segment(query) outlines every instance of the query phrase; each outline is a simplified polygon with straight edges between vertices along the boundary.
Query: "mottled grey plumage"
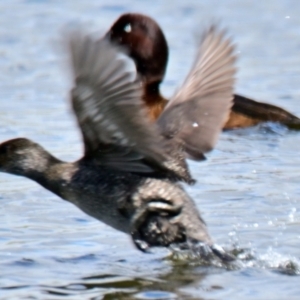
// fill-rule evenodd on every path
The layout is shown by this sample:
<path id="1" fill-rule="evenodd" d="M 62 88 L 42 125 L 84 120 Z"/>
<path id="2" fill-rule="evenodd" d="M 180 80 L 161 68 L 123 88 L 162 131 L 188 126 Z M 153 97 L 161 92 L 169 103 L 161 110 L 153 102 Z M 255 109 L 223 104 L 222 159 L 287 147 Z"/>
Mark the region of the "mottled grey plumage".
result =
<path id="1" fill-rule="evenodd" d="M 66 163 L 55 158 L 40 146 L 32 141 L 21 138 L 8 141 L 0 145 L 0 171 L 28 177 L 68 201 L 74 204 L 88 214 L 121 231 L 131 234 L 135 243 L 140 249 L 145 250 L 149 245 L 168 246 L 173 243 L 196 241 L 213 246 L 205 224 L 193 202 L 177 181 L 192 181 L 182 152 L 193 144 L 193 131 L 186 130 L 186 126 L 176 118 L 190 119 L 184 114 L 194 113 L 188 109 L 198 109 L 197 103 L 201 104 L 215 89 L 221 101 L 227 102 L 221 106 L 230 108 L 230 93 L 233 83 L 233 66 L 232 45 L 213 27 L 204 37 L 199 51 L 203 56 L 198 55 L 195 64 L 183 87 L 156 125 L 149 122 L 140 100 L 141 90 L 139 82 L 127 69 L 128 59 L 120 58 L 120 49 L 104 39 L 97 41 L 79 31 L 70 35 L 69 42 L 75 86 L 71 93 L 73 107 L 84 141 L 85 153 L 83 158 L 73 163 Z M 210 140 L 204 132 L 205 141 L 203 145 L 214 140 L 223 123 L 219 121 L 220 126 L 214 130 L 208 129 L 215 135 Z M 198 84 L 205 86 L 202 94 L 193 92 Z M 170 132 L 167 121 L 173 126 L 184 126 Z M 219 80 L 207 80 L 213 84 L 206 84 L 205 74 L 210 78 L 222 78 Z M 219 114 L 219 118 L 224 118 L 224 114 Z M 207 72 L 208 66 L 213 71 Z M 224 90 L 224 101 L 221 96 Z M 213 106 L 216 101 L 213 96 Z M 205 102 L 208 110 L 209 103 Z"/>

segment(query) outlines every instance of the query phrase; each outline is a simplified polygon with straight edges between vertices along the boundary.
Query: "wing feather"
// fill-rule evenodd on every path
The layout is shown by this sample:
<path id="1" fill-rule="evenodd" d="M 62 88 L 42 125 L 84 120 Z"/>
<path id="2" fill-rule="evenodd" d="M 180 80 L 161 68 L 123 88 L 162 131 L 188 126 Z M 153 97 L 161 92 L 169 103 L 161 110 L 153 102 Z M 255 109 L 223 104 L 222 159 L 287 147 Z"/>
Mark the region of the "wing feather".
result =
<path id="1" fill-rule="evenodd" d="M 69 47 L 71 55 L 71 61 L 74 77 L 75 86 L 71 92 L 72 104 L 78 123 L 82 133 L 85 146 L 85 156 L 93 158 L 98 164 L 124 171 L 141 172 L 150 172 L 161 170 L 172 173 L 164 164 L 169 158 L 166 152 L 164 141 L 156 124 L 152 124 L 146 117 L 146 112 L 141 102 L 142 92 L 141 85 L 135 73 L 128 71 L 129 58 L 121 55 L 122 50 L 105 39 L 96 40 L 80 31 L 76 31 L 69 36 Z"/>
<path id="2" fill-rule="evenodd" d="M 174 95 L 167 105 L 164 111 L 157 121 L 164 135 L 175 138 L 178 142 L 182 144 L 186 152 L 190 158 L 197 160 L 203 159 L 203 154 L 213 149 L 217 141 L 220 132 L 229 115 L 233 98 L 234 78 L 236 71 L 234 65 L 236 58 L 234 54 L 234 47 L 224 31 L 218 30 L 216 26 L 212 26 L 204 34 L 193 66 L 182 86 Z"/>

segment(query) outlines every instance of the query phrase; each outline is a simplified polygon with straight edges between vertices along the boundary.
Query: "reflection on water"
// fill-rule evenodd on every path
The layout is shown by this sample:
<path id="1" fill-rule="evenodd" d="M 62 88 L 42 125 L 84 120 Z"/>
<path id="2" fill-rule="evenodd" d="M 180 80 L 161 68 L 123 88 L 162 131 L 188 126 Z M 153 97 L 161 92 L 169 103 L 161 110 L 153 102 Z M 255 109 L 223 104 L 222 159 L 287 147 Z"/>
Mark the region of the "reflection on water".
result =
<path id="1" fill-rule="evenodd" d="M 300 134 L 274 124 L 266 124 L 249 129 L 223 133 L 217 148 L 203 164 L 190 163 L 192 171 L 198 181 L 195 186 L 187 187 L 208 224 L 210 232 L 216 241 L 237 257 L 237 261 L 225 265 L 217 261 L 205 264 L 185 253 L 171 255 L 166 249 L 147 254 L 139 253 L 131 243 L 130 238 L 90 218 L 68 203 L 64 202 L 29 180 L 5 174 L 0 174 L 1 223 L 0 228 L 0 299 L 254 299 L 297 299 L 300 292 L 299 282 L 300 212 L 299 194 Z M 60 158 L 70 161 L 79 157 L 82 150 L 80 138 L 67 101 L 70 83 L 59 44 L 61 28 L 67 23 L 79 20 L 103 32 L 124 11 L 137 11 L 149 14 L 158 20 L 165 32 L 170 45 L 170 62 L 163 91 L 168 97 L 182 80 L 192 60 L 198 28 L 208 20 L 220 18 L 237 42 L 240 53 L 237 90 L 245 95 L 271 102 L 284 107 L 299 116 L 300 41 L 298 12 L 300 8 L 299 1 L 225 1 L 175 1 L 171 6 L 157 1 L 102 1 L 14 0 L 0 2 L 0 129 L 1 141 L 22 135 L 35 140 Z"/>

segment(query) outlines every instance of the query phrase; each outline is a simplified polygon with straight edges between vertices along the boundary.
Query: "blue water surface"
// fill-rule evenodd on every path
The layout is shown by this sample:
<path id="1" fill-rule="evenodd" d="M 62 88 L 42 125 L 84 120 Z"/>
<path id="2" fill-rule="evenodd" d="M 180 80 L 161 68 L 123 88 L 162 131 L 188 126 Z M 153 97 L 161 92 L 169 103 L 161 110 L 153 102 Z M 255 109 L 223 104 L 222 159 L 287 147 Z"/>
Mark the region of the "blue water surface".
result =
<path id="1" fill-rule="evenodd" d="M 223 133 L 217 147 L 202 164 L 191 163 L 191 169 L 197 181 L 196 185 L 187 188 L 207 222 L 211 235 L 219 244 L 239 252 L 240 264 L 232 269 L 221 266 L 204 266 L 194 261 L 189 263 L 167 258 L 169 252 L 163 250 L 148 254 L 139 253 L 132 244 L 130 238 L 89 217 L 70 204 L 65 202 L 28 179 L 0 173 L 0 299 L 211 299 L 290 299 L 300 299 L 300 184 L 300 134 L 275 124 L 265 124 L 253 128 Z M 0 139 L 4 140 L 22 136 L 35 140 L 60 159 L 71 161 L 79 158 L 82 153 L 82 141 L 69 105 L 70 75 L 61 45 L 63 29 L 66 25 L 81 22 L 102 35 L 121 13 L 130 11 L 148 14 L 157 20 L 165 33 L 170 46 L 170 57 L 166 79 L 162 87 L 163 95 L 170 96 L 182 81 L 192 63 L 198 38 L 204 27 L 212 21 L 221 22 L 235 41 L 239 55 L 236 91 L 244 95 L 278 105 L 300 116 L 300 2 L 296 0 L 238 1 L 204 1 L 188 0 L 184 1 L 82 0 L 1 0 L 0 8 Z"/>

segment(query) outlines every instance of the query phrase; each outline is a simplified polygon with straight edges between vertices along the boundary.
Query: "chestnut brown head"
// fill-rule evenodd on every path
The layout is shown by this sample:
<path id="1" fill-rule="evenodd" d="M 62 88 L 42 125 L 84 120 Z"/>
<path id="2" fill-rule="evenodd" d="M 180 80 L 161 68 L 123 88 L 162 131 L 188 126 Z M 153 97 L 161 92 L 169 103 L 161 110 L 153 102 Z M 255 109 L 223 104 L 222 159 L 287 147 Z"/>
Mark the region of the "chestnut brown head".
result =
<path id="1" fill-rule="evenodd" d="M 112 26 L 106 36 L 111 40 L 120 45 L 123 45 L 129 51 L 129 55 L 135 62 L 138 73 L 141 75 L 146 84 L 159 83 L 161 82 L 164 76 L 168 58 L 168 46 L 164 35 L 158 24 L 154 20 L 147 16 L 141 14 L 129 13 L 127 14 L 123 14 Z"/>

